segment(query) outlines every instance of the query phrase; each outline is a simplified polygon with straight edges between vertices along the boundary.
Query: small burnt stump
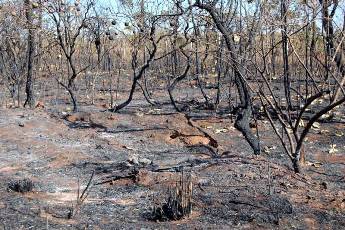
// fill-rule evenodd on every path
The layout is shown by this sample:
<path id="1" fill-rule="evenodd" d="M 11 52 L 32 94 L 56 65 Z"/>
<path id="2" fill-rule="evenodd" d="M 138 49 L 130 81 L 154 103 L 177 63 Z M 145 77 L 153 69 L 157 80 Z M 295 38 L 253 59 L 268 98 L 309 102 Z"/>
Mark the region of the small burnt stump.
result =
<path id="1" fill-rule="evenodd" d="M 193 189 L 191 177 L 185 178 L 182 170 L 182 174 L 179 182 L 176 183 L 176 187 L 172 188 L 172 187 L 168 189 L 168 197 L 166 201 L 162 202 L 158 205 L 154 205 L 152 213 L 149 215 L 149 219 L 155 221 L 170 221 L 179 220 L 189 216 L 192 212 L 192 201 Z"/>
<path id="2" fill-rule="evenodd" d="M 33 180 L 28 179 L 24 178 L 26 179 L 18 180 L 13 180 L 8 183 L 8 190 L 11 191 L 23 193 L 29 192 L 33 190 L 34 184 L 32 181 Z"/>

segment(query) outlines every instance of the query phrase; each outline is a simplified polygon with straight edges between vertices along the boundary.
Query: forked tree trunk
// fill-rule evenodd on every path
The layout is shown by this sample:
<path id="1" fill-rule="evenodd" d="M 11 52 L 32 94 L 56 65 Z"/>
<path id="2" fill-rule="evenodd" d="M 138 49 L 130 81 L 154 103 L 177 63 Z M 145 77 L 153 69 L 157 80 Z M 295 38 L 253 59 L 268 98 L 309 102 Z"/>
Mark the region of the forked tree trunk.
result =
<path id="1" fill-rule="evenodd" d="M 149 55 L 148 58 L 145 63 L 140 69 L 138 73 L 134 72 L 133 80 L 129 96 L 127 100 L 119 105 L 112 108 L 108 111 L 115 112 L 117 112 L 122 109 L 128 105 L 129 105 L 133 98 L 134 93 L 139 80 L 142 78 L 145 72 L 150 66 L 153 61 L 158 49 L 157 45 L 162 37 L 155 41 L 154 34 L 155 36 L 155 29 L 156 29 L 154 24 L 152 24 L 150 33 L 150 37 L 149 39 L 153 47 L 151 51 L 149 51 Z M 137 66 L 134 63 L 137 58 L 138 58 L 137 53 L 133 56 L 132 62 L 133 66 Z"/>
<path id="2" fill-rule="evenodd" d="M 240 104 L 237 111 L 237 117 L 235 122 L 235 126 L 244 136 L 246 140 L 252 148 L 256 155 L 260 154 L 260 143 L 258 138 L 251 130 L 249 124 L 250 119 L 252 115 L 252 108 L 251 95 L 247 84 L 244 79 L 243 72 L 239 64 L 240 62 L 232 43 L 230 35 L 230 32 L 223 23 L 217 12 L 216 8 L 212 5 L 208 4 L 203 4 L 200 0 L 196 0 L 195 6 L 201 9 L 205 10 L 211 15 L 212 19 L 216 25 L 217 29 L 220 31 L 224 38 L 226 46 L 229 51 L 232 62 L 232 66 L 234 70 L 235 77 L 235 81 L 238 92 L 240 99 Z"/>

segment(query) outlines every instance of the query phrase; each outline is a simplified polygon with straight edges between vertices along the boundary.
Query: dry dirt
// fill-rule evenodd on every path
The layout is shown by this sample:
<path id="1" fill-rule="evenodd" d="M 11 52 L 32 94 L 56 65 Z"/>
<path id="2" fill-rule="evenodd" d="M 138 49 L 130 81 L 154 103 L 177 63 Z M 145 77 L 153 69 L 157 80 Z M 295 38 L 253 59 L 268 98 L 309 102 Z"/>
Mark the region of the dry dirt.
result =
<path id="1" fill-rule="evenodd" d="M 306 145 L 307 165 L 302 175 L 293 173 L 289 160 L 282 151 L 267 123 L 259 122 L 261 137 L 268 147 L 266 152 L 259 156 L 253 156 L 249 147 L 239 132 L 234 129 L 230 118 L 212 115 L 194 120 L 195 128 L 189 125 L 185 116 L 168 110 L 148 107 L 139 109 L 134 106 L 130 106 L 120 113 L 100 112 L 98 108 L 81 108 L 86 111 L 94 111 L 75 115 L 85 118 L 71 117 L 65 120 L 62 111 L 52 110 L 48 107 L 33 110 L 0 108 L 0 229 L 207 229 L 344 229 L 345 222 L 345 138 L 333 134 L 344 129 L 345 124 L 340 122 L 322 124 L 322 129 L 329 130 L 321 135 L 313 131 Z M 193 186 L 193 214 L 183 220 L 167 222 L 154 222 L 146 219 L 154 202 L 164 197 L 168 187 L 174 185 L 180 172 L 182 164 L 184 173 L 192 174 Z M 76 204 L 79 183 L 82 191 L 94 170 L 95 174 L 89 196 L 72 219 L 67 218 L 69 212 Z M 33 191 L 23 194 L 8 190 L 8 184 L 11 180 L 30 178 L 35 184 Z M 132 167 L 139 171 L 135 176 L 120 179 L 113 177 L 122 174 Z M 209 150 L 210 140 L 203 132 L 207 133 L 216 140 L 218 152 Z M 337 144 L 337 152 L 329 154 L 330 141 Z"/>

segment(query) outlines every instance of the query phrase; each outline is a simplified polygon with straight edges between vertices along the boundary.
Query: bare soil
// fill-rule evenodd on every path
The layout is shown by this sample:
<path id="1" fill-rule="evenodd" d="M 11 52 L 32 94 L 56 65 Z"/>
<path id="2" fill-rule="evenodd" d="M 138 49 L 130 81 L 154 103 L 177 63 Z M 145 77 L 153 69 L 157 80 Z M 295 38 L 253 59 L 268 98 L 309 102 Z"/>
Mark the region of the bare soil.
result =
<path id="1" fill-rule="evenodd" d="M 235 130 L 230 116 L 218 116 L 212 113 L 194 119 L 191 127 L 185 115 L 176 113 L 169 107 L 164 108 L 145 106 L 143 101 L 138 100 L 120 113 L 103 112 L 101 107 L 82 106 L 84 118 L 65 119 L 64 107 L 57 109 L 53 106 L 34 110 L 0 108 L 0 229 L 208 229 L 344 229 L 345 222 L 345 138 L 334 133 L 345 130 L 345 123 L 341 121 L 321 124 L 322 135 L 319 131 L 312 131 L 305 148 L 307 159 L 303 174 L 296 174 L 292 171 L 289 159 L 283 152 L 267 122 L 259 121 L 261 140 L 267 145 L 266 150 L 261 156 L 254 156 L 249 146 L 239 132 Z M 167 189 L 175 184 L 178 179 L 182 166 L 184 172 L 192 175 L 193 185 L 193 214 L 179 221 L 161 222 L 150 221 L 147 217 L 155 201 L 164 199 Z M 82 191 L 94 170 L 95 176 L 89 195 L 73 218 L 68 218 L 68 213 L 76 203 L 79 183 Z M 25 178 L 31 179 L 34 183 L 34 190 L 25 194 L 8 190 L 9 181 Z M 217 142 L 217 148 L 207 148 L 212 142 L 205 132 Z M 330 143 L 337 144 L 337 152 L 329 153 Z M 123 176 L 134 167 L 138 172 L 133 176 Z M 133 163 L 133 158 L 137 158 L 139 163 Z"/>

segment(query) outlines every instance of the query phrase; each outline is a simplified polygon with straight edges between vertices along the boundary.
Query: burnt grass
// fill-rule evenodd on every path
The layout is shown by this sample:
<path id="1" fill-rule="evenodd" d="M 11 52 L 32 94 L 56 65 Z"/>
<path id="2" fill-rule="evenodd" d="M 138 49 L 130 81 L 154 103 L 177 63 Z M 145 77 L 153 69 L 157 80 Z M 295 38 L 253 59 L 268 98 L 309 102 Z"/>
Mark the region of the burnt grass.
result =
<path id="1" fill-rule="evenodd" d="M 92 106 L 81 103 L 80 111 L 85 111 L 92 120 L 84 119 L 70 122 L 65 119 L 67 96 L 60 105 L 48 98 L 44 101 L 45 107 L 32 110 L 17 108 L 0 108 L 0 229 L 218 229 L 342 229 L 345 224 L 345 138 L 334 134 L 345 129 L 345 118 L 341 116 L 329 122 L 321 122 L 321 130 L 312 130 L 306 143 L 307 163 L 302 174 L 294 174 L 288 159 L 268 123 L 259 119 L 259 132 L 263 146 L 268 146 L 269 151 L 254 157 L 249 146 L 239 132 L 233 128 L 233 119 L 224 106 L 217 112 L 203 109 L 199 101 L 188 113 L 195 118 L 193 123 L 217 140 L 218 149 L 208 147 L 205 135 L 196 128 L 189 125 L 184 115 L 175 112 L 168 102 L 160 106 L 148 106 L 139 91 L 132 103 L 119 113 L 105 112 L 100 99 Z M 156 202 L 164 203 L 168 192 L 177 183 L 181 170 L 192 175 L 193 188 L 192 213 L 187 217 L 173 221 L 152 221 L 148 216 Z M 95 176 L 87 198 L 80 206 L 76 206 L 78 190 L 84 189 L 93 171 Z M 338 152 L 329 154 L 330 143 L 336 144 Z M 72 208 L 76 213 L 71 219 L 68 214 Z"/>

